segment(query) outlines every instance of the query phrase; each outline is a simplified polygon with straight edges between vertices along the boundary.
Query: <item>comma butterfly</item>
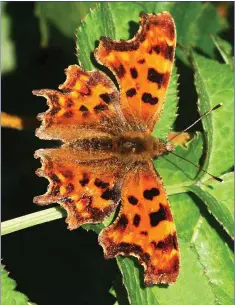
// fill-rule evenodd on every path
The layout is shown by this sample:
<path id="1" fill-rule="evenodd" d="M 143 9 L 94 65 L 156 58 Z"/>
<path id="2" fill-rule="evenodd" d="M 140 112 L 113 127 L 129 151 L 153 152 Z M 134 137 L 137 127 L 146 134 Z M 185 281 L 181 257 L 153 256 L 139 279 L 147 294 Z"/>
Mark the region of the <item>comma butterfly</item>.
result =
<path id="1" fill-rule="evenodd" d="M 76 65 L 69 66 L 66 71 L 67 80 L 59 87 L 60 91 L 46 89 L 32 91 L 35 95 L 47 97 L 49 109 L 38 117 L 43 122 L 35 134 L 42 139 L 59 139 L 65 143 L 60 147 L 53 149 L 41 149 L 35 152 L 35 158 L 41 157 L 42 166 L 36 173 L 50 181 L 46 194 L 34 198 L 35 203 L 43 205 L 57 202 L 67 210 L 68 216 L 66 220 L 70 229 L 74 229 L 85 223 L 100 223 L 111 214 L 120 203 L 121 207 L 117 219 L 99 234 L 99 243 L 103 246 L 105 258 L 112 258 L 119 254 L 136 256 L 145 269 L 144 281 L 147 286 L 156 283 L 175 283 L 179 272 L 179 251 L 175 226 L 162 180 L 153 165 L 152 159 L 173 150 L 173 145 L 153 137 L 151 133 L 162 112 L 173 64 L 176 41 L 175 24 L 169 12 L 157 14 L 141 13 L 139 30 L 132 40 L 113 41 L 109 38 L 101 37 L 100 43 L 95 52 L 96 60 L 110 69 L 117 79 L 120 92 L 104 72 L 96 71 L 86 72 Z"/>

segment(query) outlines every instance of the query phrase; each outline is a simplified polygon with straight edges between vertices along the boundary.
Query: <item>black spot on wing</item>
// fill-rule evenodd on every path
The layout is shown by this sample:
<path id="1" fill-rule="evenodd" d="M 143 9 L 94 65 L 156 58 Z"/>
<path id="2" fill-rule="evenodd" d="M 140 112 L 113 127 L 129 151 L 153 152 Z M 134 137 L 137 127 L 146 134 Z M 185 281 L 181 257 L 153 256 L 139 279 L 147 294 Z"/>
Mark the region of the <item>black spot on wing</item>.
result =
<path id="1" fill-rule="evenodd" d="M 154 50 L 156 54 L 160 54 L 161 50 L 161 49 L 160 45 L 157 45 L 153 47 L 153 51 Z"/>
<path id="2" fill-rule="evenodd" d="M 79 179 L 79 183 L 82 184 L 80 185 L 84 187 L 85 186 L 89 183 L 89 179 L 87 173 L 86 175 L 84 172 L 83 177 L 80 181 Z"/>
<path id="3" fill-rule="evenodd" d="M 165 58 L 171 61 L 173 60 L 174 54 L 174 50 L 173 46 L 171 46 L 167 45 L 165 51 Z"/>
<path id="4" fill-rule="evenodd" d="M 134 97 L 132 96 L 136 95 L 136 93 L 137 93 L 135 88 L 132 88 L 126 91 L 126 96 L 129 97 Z"/>
<path id="5" fill-rule="evenodd" d="M 100 112 L 108 109 L 108 106 L 105 104 L 99 104 L 95 106 L 94 109 L 95 112 Z"/>
<path id="6" fill-rule="evenodd" d="M 133 205 L 136 205 L 138 203 L 138 199 L 137 198 L 133 196 L 129 196 L 128 199 L 129 203 Z"/>
<path id="7" fill-rule="evenodd" d="M 142 64 L 146 63 L 145 62 L 145 59 L 141 59 L 137 61 L 137 63 Z"/>
<path id="8" fill-rule="evenodd" d="M 149 68 L 148 71 L 148 77 L 147 75 L 148 80 L 154 83 L 158 84 L 159 88 L 162 86 L 164 79 L 164 74 L 162 73 L 157 72 L 154 68 Z"/>
<path id="9" fill-rule="evenodd" d="M 160 249 L 165 251 L 175 249 L 177 250 L 178 248 L 178 244 L 177 240 L 176 233 L 175 233 L 168 235 L 166 238 L 158 242 L 154 241 L 151 242 L 153 245 L 155 249 Z"/>
<path id="10" fill-rule="evenodd" d="M 140 234 L 146 236 L 148 236 L 148 232 L 146 231 L 140 231 Z"/>
<path id="11" fill-rule="evenodd" d="M 79 109 L 79 111 L 84 112 L 88 112 L 89 110 L 86 106 L 82 105 L 81 105 Z"/>
<path id="12" fill-rule="evenodd" d="M 138 77 L 138 73 L 136 69 L 137 68 L 131 68 L 130 71 L 132 78 L 135 79 Z"/>
<path id="13" fill-rule="evenodd" d="M 107 104 L 109 104 L 111 102 L 110 95 L 107 93 L 103 93 L 105 94 L 100 94 L 100 98 Z"/>
<path id="14" fill-rule="evenodd" d="M 109 183 L 107 183 L 97 178 L 96 177 L 94 184 L 99 188 L 104 189 L 108 187 L 109 185 Z"/>
<path id="15" fill-rule="evenodd" d="M 114 68 L 114 70 L 119 78 L 125 77 L 124 76 L 126 72 L 124 67 L 121 63 L 120 66 L 116 68 Z"/>
<path id="16" fill-rule="evenodd" d="M 172 61 L 174 56 L 174 48 L 173 46 L 169 46 L 167 43 L 163 43 L 163 44 L 156 45 L 153 47 L 153 51 L 154 50 L 156 54 L 161 54 L 164 58 L 169 60 Z"/>
<path id="17" fill-rule="evenodd" d="M 128 220 L 126 216 L 123 214 L 122 214 L 118 220 L 116 226 L 116 227 L 122 229 L 120 230 L 125 230 L 128 224 Z"/>
<path id="18" fill-rule="evenodd" d="M 135 215 L 133 221 L 133 225 L 136 227 L 138 227 L 140 223 L 141 218 L 140 215 L 136 214 Z"/>
<path id="19" fill-rule="evenodd" d="M 158 103 L 158 99 L 157 97 L 153 97 L 150 93 L 143 93 L 142 97 L 142 101 L 145 103 L 149 103 L 151 105 L 156 105 Z"/>
<path id="20" fill-rule="evenodd" d="M 113 202 L 116 198 L 116 194 L 117 195 L 114 189 L 109 189 L 109 188 L 107 189 L 102 193 L 101 198 L 105 200 L 113 200 Z"/>
<path id="21" fill-rule="evenodd" d="M 153 187 L 155 188 L 151 188 L 150 190 L 145 190 L 143 193 L 144 198 L 148 200 L 154 200 L 152 199 L 160 194 L 160 192 L 157 188 Z"/>
<path id="22" fill-rule="evenodd" d="M 160 206 L 160 207 L 158 211 L 150 213 L 149 215 L 150 219 L 150 223 L 152 227 L 154 227 L 158 225 L 161 221 L 166 220 L 168 219 L 166 210 L 165 209 L 161 203 Z"/>

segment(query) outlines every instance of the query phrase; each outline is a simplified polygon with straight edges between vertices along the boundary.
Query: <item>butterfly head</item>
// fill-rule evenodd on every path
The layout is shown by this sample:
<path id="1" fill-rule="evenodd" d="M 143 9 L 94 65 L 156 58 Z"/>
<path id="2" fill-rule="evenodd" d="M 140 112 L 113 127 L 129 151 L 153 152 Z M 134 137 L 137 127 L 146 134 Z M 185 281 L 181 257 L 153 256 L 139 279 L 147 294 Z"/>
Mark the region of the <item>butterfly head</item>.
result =
<path id="1" fill-rule="evenodd" d="M 160 156 L 169 152 L 171 152 L 175 150 L 173 143 L 169 142 L 164 142 L 163 140 L 157 139 L 155 137 L 153 144 L 153 158 L 156 158 Z"/>

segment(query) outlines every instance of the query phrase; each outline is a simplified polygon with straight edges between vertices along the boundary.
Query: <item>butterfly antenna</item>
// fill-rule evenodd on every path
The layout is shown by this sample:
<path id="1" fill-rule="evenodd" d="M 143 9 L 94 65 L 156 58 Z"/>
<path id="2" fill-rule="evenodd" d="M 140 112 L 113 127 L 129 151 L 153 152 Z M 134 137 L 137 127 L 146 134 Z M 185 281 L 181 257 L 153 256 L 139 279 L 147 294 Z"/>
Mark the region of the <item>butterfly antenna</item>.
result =
<path id="1" fill-rule="evenodd" d="M 224 180 L 207 172 L 207 171 L 200 168 L 200 167 L 189 160 L 179 155 L 174 153 L 175 152 L 170 151 L 168 152 L 188 162 L 196 167 L 209 175 L 214 179 L 222 183 L 224 182 Z"/>
<path id="2" fill-rule="evenodd" d="M 213 111 L 221 107 L 222 105 L 222 103 L 218 104 L 203 114 L 201 115 L 199 119 L 198 119 L 193 123 L 181 132 L 177 134 L 172 138 L 167 142 L 172 142 L 172 140 L 179 136 L 183 133 L 189 129 L 202 119 Z"/>
<path id="3" fill-rule="evenodd" d="M 196 121 L 181 132 L 176 135 L 169 141 L 166 143 L 172 142 L 173 138 L 174 139 L 189 129 L 193 126 L 199 121 L 201 120 L 210 113 L 215 110 L 221 107 L 222 105 L 222 103 L 221 103 L 219 104 L 218 104 L 202 115 L 201 115 L 199 119 L 196 120 Z M 202 169 L 198 166 L 189 160 L 181 156 L 176 154 L 171 151 L 169 151 L 169 152 L 182 159 L 188 162 L 196 167 L 209 175 L 214 179 L 222 183 L 224 182 L 224 180 L 209 173 L 205 170 Z"/>

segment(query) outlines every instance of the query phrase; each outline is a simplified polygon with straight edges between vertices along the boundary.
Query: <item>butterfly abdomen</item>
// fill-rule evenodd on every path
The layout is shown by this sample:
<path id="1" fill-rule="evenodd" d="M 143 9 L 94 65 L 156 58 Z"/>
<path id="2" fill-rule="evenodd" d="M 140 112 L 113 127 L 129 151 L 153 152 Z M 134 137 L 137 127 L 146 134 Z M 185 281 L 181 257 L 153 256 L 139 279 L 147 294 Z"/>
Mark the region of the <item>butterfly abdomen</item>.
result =
<path id="1" fill-rule="evenodd" d="M 89 151 L 96 151 L 111 152 L 113 148 L 113 142 L 112 138 L 106 137 L 88 137 L 90 138 L 85 138 L 77 141 L 73 143 L 73 147 L 77 149 L 83 150 L 88 152 Z"/>

